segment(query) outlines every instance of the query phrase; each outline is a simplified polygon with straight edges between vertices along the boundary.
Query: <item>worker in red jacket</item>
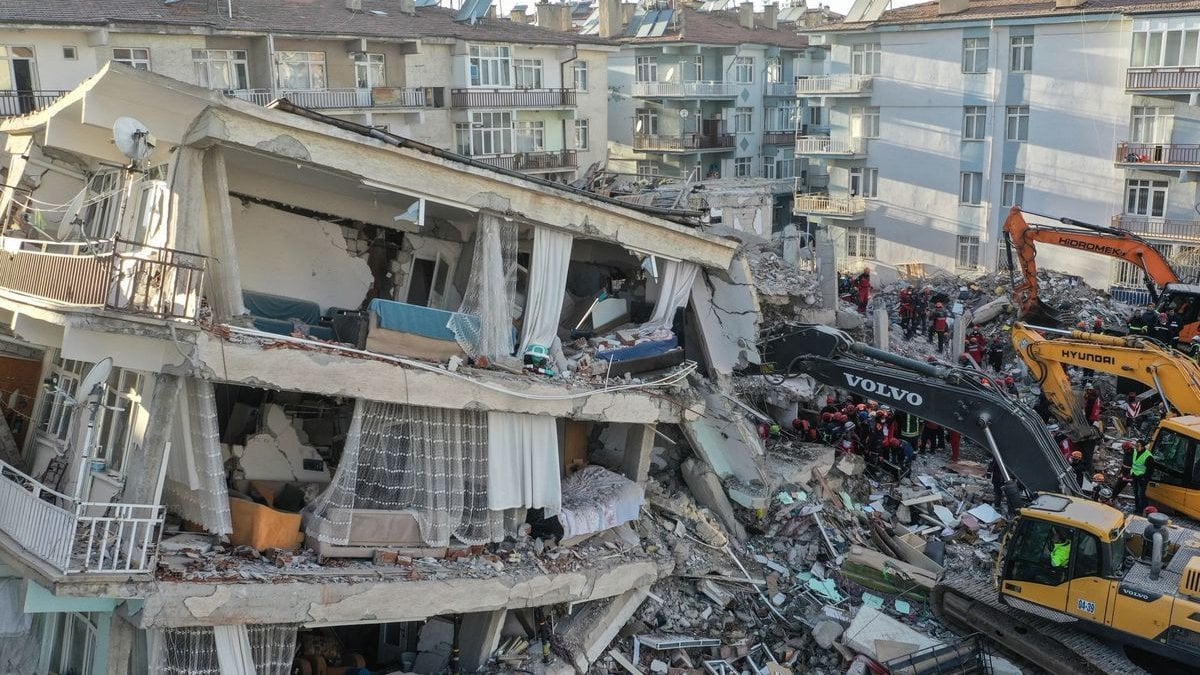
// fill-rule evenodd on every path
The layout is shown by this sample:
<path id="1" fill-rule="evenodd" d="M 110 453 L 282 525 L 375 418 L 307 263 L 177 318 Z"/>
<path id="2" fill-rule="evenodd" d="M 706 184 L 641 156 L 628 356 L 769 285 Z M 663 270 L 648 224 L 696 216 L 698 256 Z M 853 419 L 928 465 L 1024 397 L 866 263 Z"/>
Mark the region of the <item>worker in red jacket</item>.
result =
<path id="1" fill-rule="evenodd" d="M 950 462 L 958 462 L 960 459 L 960 452 L 962 436 L 957 430 L 949 429 L 947 432 L 947 440 L 950 446 L 951 451 L 950 458 Z"/>
<path id="2" fill-rule="evenodd" d="M 1087 421 L 1091 424 L 1101 421 L 1101 405 L 1098 392 L 1094 387 L 1089 387 L 1085 393 L 1085 398 L 1083 404 L 1084 409 L 1083 411 Z"/>
<path id="3" fill-rule="evenodd" d="M 869 302 L 871 286 L 870 279 L 870 269 L 865 267 L 854 281 L 854 285 L 856 292 L 857 306 L 860 313 L 865 314 Z"/>
<path id="4" fill-rule="evenodd" d="M 949 319 L 944 307 L 944 303 L 938 302 L 930 314 L 931 331 L 936 335 L 937 345 L 937 349 L 939 353 L 944 352 L 949 336 Z"/>

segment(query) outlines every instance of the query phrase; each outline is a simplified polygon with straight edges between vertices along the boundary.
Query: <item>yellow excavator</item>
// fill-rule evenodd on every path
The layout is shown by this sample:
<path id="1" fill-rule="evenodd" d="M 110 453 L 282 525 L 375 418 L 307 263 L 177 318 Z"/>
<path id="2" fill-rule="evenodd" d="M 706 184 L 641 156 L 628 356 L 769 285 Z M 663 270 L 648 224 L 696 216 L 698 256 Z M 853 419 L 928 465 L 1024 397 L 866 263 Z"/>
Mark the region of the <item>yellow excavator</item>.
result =
<path id="1" fill-rule="evenodd" d="M 931 597 L 933 609 L 945 622 L 967 632 L 979 632 L 1056 675 L 1194 672 L 1200 657 L 1200 532 L 1170 524 L 1163 513 L 1140 518 L 1085 498 L 1041 420 L 1031 409 L 1007 395 L 999 384 L 980 371 L 925 363 L 871 347 L 827 326 L 801 326 L 788 337 L 790 361 L 775 368 L 787 376 L 806 374 L 817 381 L 955 429 L 990 452 L 1008 505 L 1009 519 L 991 579 L 972 579 L 955 566 L 948 566 Z"/>
<path id="2" fill-rule="evenodd" d="M 1168 414 L 1153 433 L 1151 448 L 1155 459 L 1147 492 L 1150 501 L 1191 518 L 1200 519 L 1200 366 L 1182 354 L 1136 336 L 1117 336 L 1032 326 L 1018 323 L 1013 326 L 1011 340 L 1014 348 L 1042 389 L 1056 418 L 1067 427 L 1069 436 L 1090 431 L 1082 417 L 1082 405 L 1066 371 L 1067 366 L 1085 368 L 1134 380 L 1157 392 L 1166 406 Z M 1038 331 L 1062 336 L 1055 339 L 1046 339 Z"/>

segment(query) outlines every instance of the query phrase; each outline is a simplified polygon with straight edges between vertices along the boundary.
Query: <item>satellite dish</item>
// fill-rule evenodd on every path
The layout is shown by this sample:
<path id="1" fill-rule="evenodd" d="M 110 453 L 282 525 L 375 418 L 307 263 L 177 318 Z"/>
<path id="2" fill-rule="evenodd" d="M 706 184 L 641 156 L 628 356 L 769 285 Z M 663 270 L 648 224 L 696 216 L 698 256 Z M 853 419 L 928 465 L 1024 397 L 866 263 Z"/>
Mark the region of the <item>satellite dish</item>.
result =
<path id="1" fill-rule="evenodd" d="M 97 388 L 101 387 L 108 379 L 112 371 L 113 365 L 112 357 L 106 357 L 94 365 L 82 381 L 79 387 L 79 392 L 82 397 L 89 397 L 94 393 L 98 393 Z"/>
<path id="2" fill-rule="evenodd" d="M 147 160 L 152 153 L 156 144 L 156 140 L 143 123 L 131 117 L 119 117 L 113 125 L 113 139 L 118 150 L 135 164 Z"/>
<path id="3" fill-rule="evenodd" d="M 690 114 L 689 110 L 681 108 L 679 111 L 679 117 L 686 119 Z"/>

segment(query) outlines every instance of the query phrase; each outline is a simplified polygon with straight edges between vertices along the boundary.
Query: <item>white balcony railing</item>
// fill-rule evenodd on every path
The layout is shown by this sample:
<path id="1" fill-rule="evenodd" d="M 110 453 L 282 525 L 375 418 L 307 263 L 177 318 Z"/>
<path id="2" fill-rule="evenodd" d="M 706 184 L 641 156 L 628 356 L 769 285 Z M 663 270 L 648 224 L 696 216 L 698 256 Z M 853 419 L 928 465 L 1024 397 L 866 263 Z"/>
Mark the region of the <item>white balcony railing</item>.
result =
<path id="1" fill-rule="evenodd" d="M 794 83 L 767 83 L 766 96 L 783 97 L 794 97 L 797 93 L 797 85 Z"/>
<path id="2" fill-rule="evenodd" d="M 226 90 L 224 94 L 258 105 L 266 106 L 273 99 L 273 95 L 271 91 L 267 89 L 240 89 L 238 90 Z"/>
<path id="3" fill-rule="evenodd" d="M 813 95 L 852 94 L 863 93 L 871 89 L 872 76 L 864 75 L 852 75 L 844 74 L 830 76 L 810 78 L 800 78 L 796 80 L 796 90 L 798 96 Z"/>
<path id="4" fill-rule="evenodd" d="M 372 107 L 372 93 L 370 88 L 349 88 L 347 89 L 331 89 L 306 91 L 294 90 L 285 90 L 280 92 L 280 96 L 299 106 L 315 109 L 366 108 Z"/>
<path id="5" fill-rule="evenodd" d="M 812 155 L 854 155 L 862 153 L 863 149 L 862 139 L 850 137 L 801 136 L 796 139 L 796 153 Z"/>
<path id="6" fill-rule="evenodd" d="M 164 509 L 161 505 L 79 502 L 45 486 L 35 479 L 0 461 L 0 503 L 5 505 L 0 511 L 0 530 L 26 551 L 63 573 L 147 573 L 153 571 L 164 518 Z"/>
<path id="7" fill-rule="evenodd" d="M 638 97 L 685 97 L 730 98 L 735 97 L 748 85 L 719 81 L 661 82 L 635 82 L 633 86 L 633 96 Z"/>
<path id="8" fill-rule="evenodd" d="M 861 197 L 831 197 L 825 194 L 796 194 L 793 212 L 800 214 L 809 214 L 848 217 L 858 217 L 864 215 L 866 210 L 866 200 Z"/>

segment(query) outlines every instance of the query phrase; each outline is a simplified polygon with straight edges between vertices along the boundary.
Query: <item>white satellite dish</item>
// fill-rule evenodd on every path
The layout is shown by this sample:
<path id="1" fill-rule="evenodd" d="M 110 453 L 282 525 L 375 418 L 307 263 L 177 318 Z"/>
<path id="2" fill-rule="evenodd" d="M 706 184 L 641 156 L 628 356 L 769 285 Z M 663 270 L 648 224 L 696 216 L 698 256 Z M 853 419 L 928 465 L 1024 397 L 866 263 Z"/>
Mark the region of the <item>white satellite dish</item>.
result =
<path id="1" fill-rule="evenodd" d="M 135 164 L 147 160 L 155 148 L 156 140 L 144 124 L 132 117 L 119 117 L 113 125 L 113 139 L 118 150 Z"/>
<path id="2" fill-rule="evenodd" d="M 679 117 L 686 119 L 690 114 L 689 110 L 681 108 L 679 111 Z"/>
<path id="3" fill-rule="evenodd" d="M 108 379 L 112 371 L 113 365 L 112 357 L 106 357 L 94 365 L 82 381 L 79 387 L 80 396 L 85 399 L 94 394 L 98 394 L 98 388 L 102 386 Z"/>

